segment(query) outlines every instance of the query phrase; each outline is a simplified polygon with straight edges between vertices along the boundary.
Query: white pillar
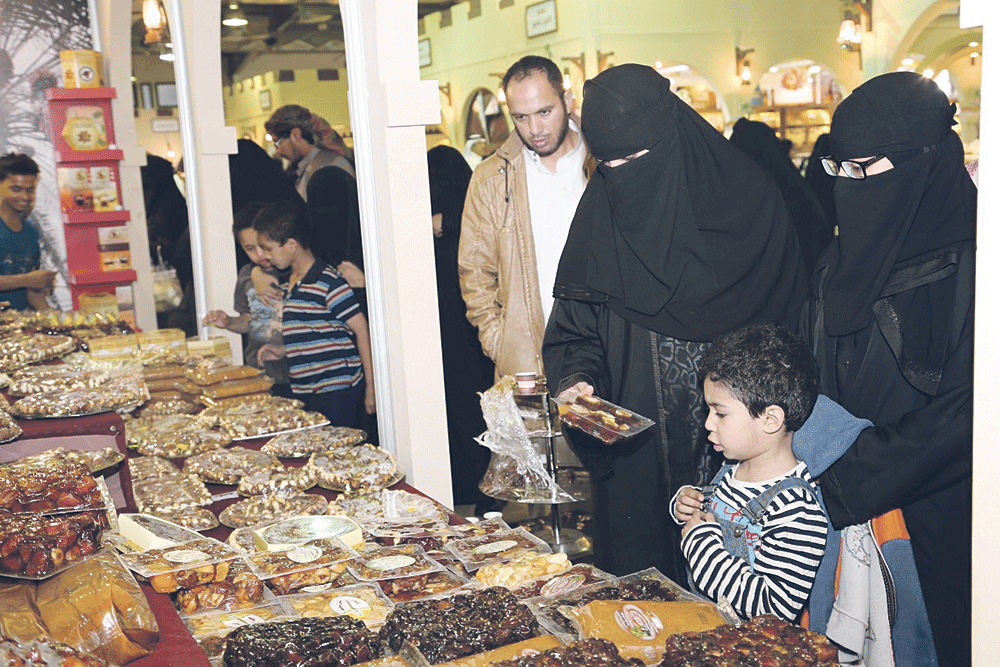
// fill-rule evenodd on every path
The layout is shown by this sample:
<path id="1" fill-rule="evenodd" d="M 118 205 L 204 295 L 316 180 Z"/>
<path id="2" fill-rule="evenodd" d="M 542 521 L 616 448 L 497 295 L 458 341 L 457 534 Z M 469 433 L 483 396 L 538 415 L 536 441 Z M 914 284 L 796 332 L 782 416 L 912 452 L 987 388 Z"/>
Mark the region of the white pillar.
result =
<path id="1" fill-rule="evenodd" d="M 131 14 L 120 10 L 121 6 L 113 0 L 100 0 L 90 8 L 97 13 L 91 17 L 91 22 L 99 28 L 94 41 L 95 47 L 102 52 L 106 63 L 107 85 L 116 88 L 116 98 L 111 101 L 117 147 L 125 153 L 119 167 L 119 183 L 124 207 L 130 212 L 130 220 L 127 224 L 132 265 L 138 276 L 133 288 L 136 323 L 141 329 L 149 331 L 157 328 L 149 247 L 140 168 L 146 164 L 145 149 L 138 144 L 133 112 L 131 72 Z"/>
<path id="2" fill-rule="evenodd" d="M 417 8 L 415 0 L 340 0 L 345 33 L 351 124 L 354 138 L 376 382 L 380 436 L 384 447 L 396 454 L 407 473 L 407 481 L 444 504 L 452 506 L 450 471 L 428 183 L 424 124 L 440 123 L 440 105 L 437 81 L 420 81 L 417 54 Z"/>
<path id="3" fill-rule="evenodd" d="M 992 186 L 1000 183 L 1000 160 L 988 156 L 1000 152 L 1000 129 L 988 122 L 981 124 L 978 207 L 975 324 L 974 378 L 972 562 L 972 614 L 973 666 L 984 667 L 995 665 L 1000 654 L 1000 635 L 995 628 L 996 600 L 1000 598 L 1000 578 L 996 577 L 997 557 L 1000 552 L 1000 537 L 991 518 L 994 510 L 1000 503 L 1000 490 L 994 482 L 1000 474 L 1000 459 L 996 452 L 996 435 L 1000 427 L 1000 395 L 997 391 L 997 371 L 1000 367 L 1000 342 L 994 334 L 1000 319 L 1000 304 L 993 296 L 993 286 L 1000 285 L 1000 228 L 991 223 L 1000 215 L 1000 196 Z M 963 0 L 960 11 L 961 28 L 982 25 L 984 30 L 981 89 L 981 118 L 990 118 L 993 106 L 1000 105 L 1000 64 L 992 61 L 994 54 L 989 42 L 990 26 L 997 26 L 995 4 L 988 0 Z"/>
<path id="4" fill-rule="evenodd" d="M 232 211 L 228 156 L 237 150 L 235 128 L 225 126 L 222 97 L 221 38 L 221 6 L 216 0 L 169 0 L 166 4 L 175 57 L 175 74 L 185 167 L 189 222 L 191 238 L 196 300 L 196 314 L 199 324 L 207 311 L 213 309 L 232 310 L 236 271 L 235 245 L 232 234 Z M 238 335 L 219 330 L 215 332 L 229 338 L 235 363 L 242 361 L 242 345 Z M 206 338 L 208 328 L 200 328 L 201 337 Z"/>

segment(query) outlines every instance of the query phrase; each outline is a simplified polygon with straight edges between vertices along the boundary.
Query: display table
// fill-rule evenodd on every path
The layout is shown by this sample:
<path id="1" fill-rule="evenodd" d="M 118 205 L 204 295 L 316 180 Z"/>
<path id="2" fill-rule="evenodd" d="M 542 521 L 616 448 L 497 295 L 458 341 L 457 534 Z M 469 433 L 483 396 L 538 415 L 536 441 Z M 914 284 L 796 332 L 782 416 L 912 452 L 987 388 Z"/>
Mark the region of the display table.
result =
<path id="1" fill-rule="evenodd" d="M 179 665 L 186 667 L 209 667 L 210 663 L 204 652 L 189 633 L 168 595 L 155 593 L 148 584 L 140 584 L 156 617 L 160 630 L 160 640 L 153 654 L 130 663 L 128 667 L 175 667 Z M 131 481 L 127 466 L 123 465 L 119 473 L 124 477 L 129 492 L 125 512 L 135 512 L 131 491 Z M 221 525 L 213 530 L 201 532 L 203 535 L 225 541 L 233 530 Z M 233 445 L 258 450 L 270 438 L 266 437 L 235 443 Z M 228 498 L 216 502 L 209 507 L 217 516 L 224 509 L 241 498 Z M 208 489 L 214 495 L 235 491 L 235 486 L 207 484 Z M 336 499 L 339 493 L 316 487 L 308 493 L 318 493 L 328 500 Z M 284 463 L 292 467 L 304 466 L 308 459 L 283 459 Z M 422 493 L 404 482 L 400 482 L 389 488 L 406 490 L 412 493 Z M 450 523 L 466 523 L 465 519 L 449 512 Z M 132 450 L 128 450 L 127 460 L 139 455 Z M 175 459 L 173 463 L 183 466 L 183 459 Z M 124 451 L 124 437 L 122 437 L 122 448 Z"/>

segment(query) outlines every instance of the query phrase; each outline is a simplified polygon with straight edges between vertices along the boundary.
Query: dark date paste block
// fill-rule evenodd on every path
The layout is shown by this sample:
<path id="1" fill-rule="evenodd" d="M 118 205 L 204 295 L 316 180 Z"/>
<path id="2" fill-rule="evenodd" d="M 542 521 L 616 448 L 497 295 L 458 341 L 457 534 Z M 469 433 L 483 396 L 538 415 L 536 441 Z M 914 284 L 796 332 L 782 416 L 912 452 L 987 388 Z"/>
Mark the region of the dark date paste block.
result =
<path id="1" fill-rule="evenodd" d="M 262 667 L 266 666 L 307 667 L 347 666 L 383 657 L 383 650 L 377 635 L 368 629 L 362 621 L 346 616 L 338 616 L 327 618 L 306 618 L 255 624 L 238 628 L 227 639 L 223 665 L 227 667 Z"/>

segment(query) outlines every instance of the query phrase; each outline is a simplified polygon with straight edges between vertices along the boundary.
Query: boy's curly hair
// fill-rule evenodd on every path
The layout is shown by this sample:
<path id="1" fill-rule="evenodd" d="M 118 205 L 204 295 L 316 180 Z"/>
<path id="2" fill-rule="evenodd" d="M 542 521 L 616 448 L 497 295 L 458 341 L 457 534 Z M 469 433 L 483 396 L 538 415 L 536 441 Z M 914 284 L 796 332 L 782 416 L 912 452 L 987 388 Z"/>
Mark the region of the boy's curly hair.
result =
<path id="1" fill-rule="evenodd" d="M 756 418 L 770 405 L 781 407 L 785 414 L 785 428 L 793 432 L 801 428 L 813 410 L 819 391 L 819 367 L 808 345 L 801 339 L 783 327 L 772 324 L 756 324 L 739 329 L 716 339 L 699 364 L 702 377 L 727 388 L 734 397 L 745 405 L 751 415 Z"/>

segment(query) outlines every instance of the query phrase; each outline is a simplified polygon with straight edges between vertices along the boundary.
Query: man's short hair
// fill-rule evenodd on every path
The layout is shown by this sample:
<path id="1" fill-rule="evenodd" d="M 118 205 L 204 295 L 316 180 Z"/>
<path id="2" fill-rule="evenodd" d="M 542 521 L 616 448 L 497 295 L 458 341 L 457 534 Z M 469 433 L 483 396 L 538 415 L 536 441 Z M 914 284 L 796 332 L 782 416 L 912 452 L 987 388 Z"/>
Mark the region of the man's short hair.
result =
<path id="1" fill-rule="evenodd" d="M 522 58 L 513 64 L 504 75 L 502 82 L 502 88 L 506 91 L 511 80 L 521 81 L 536 72 L 544 74 L 558 95 L 562 95 L 564 91 L 563 84 L 563 76 L 558 67 L 551 59 L 534 55 L 530 55 Z"/>
<path id="2" fill-rule="evenodd" d="M 21 153 L 11 153 L 0 156 L 0 182 L 4 181 L 11 175 L 18 175 L 37 176 L 40 171 L 36 162 L 28 155 Z"/>
<path id="3" fill-rule="evenodd" d="M 305 107 L 298 105 L 284 105 L 276 110 L 265 123 L 264 128 L 275 140 L 289 136 L 293 128 L 299 128 L 304 140 L 311 144 L 315 143 L 312 125 L 312 113 Z"/>
<path id="4" fill-rule="evenodd" d="M 738 400 L 745 405 L 753 418 L 759 417 L 768 406 L 775 405 L 784 409 L 786 430 L 796 431 L 803 425 L 813 410 L 819 390 L 820 379 L 818 365 L 809 347 L 803 340 L 782 327 L 774 324 L 755 324 L 736 330 L 715 340 L 698 365 L 703 377 L 725 388 Z"/>
<path id="5" fill-rule="evenodd" d="M 310 245 L 310 237 L 307 212 L 305 204 L 299 199 L 286 199 L 271 203 L 262 208 L 253 220 L 253 227 L 255 231 L 282 245 L 290 239 L 295 239 L 301 247 L 308 249 Z"/>

